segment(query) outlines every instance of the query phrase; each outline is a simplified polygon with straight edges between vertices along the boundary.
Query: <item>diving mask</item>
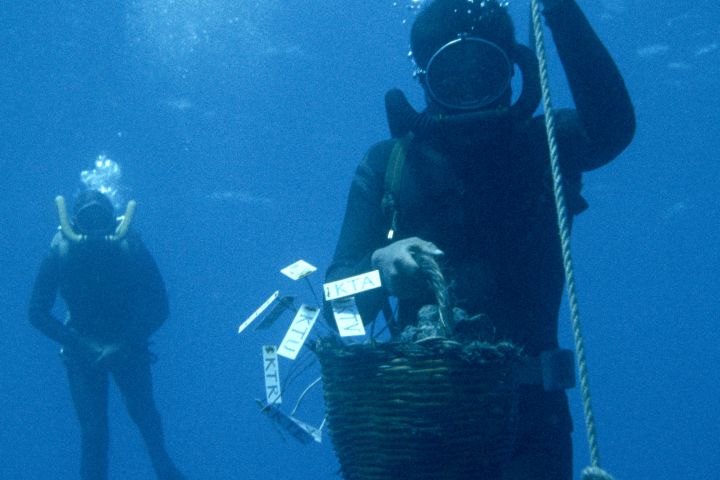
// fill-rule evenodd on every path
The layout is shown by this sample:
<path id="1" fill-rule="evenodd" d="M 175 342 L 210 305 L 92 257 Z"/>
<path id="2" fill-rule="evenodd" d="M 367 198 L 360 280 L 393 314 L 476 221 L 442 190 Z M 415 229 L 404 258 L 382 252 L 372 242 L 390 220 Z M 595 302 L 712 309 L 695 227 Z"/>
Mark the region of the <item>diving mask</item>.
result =
<path id="1" fill-rule="evenodd" d="M 474 110 L 486 107 L 499 99 L 509 88 L 513 72 L 513 65 L 508 56 L 498 45 L 478 37 L 462 36 L 447 43 L 437 50 L 429 60 L 426 68 L 417 70 L 416 74 L 425 86 L 428 93 L 433 100 L 444 107 L 455 110 Z"/>
<path id="2" fill-rule="evenodd" d="M 107 209 L 106 206 L 96 202 L 92 202 L 81 207 L 77 212 L 74 219 L 73 224 L 76 230 L 91 237 L 99 237 L 113 233 L 117 225 L 117 222 L 113 211 Z"/>

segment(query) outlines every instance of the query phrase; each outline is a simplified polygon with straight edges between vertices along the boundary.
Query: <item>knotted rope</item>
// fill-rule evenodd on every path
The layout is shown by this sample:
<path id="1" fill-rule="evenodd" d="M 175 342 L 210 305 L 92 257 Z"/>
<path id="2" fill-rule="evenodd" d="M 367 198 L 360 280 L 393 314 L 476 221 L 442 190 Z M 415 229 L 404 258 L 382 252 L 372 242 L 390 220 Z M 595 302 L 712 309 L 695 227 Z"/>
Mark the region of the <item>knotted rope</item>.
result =
<path id="1" fill-rule="evenodd" d="M 584 480 L 612 480 L 612 476 L 600 468 L 600 459 L 596 428 L 591 402 L 591 396 L 588 371 L 583 336 L 581 330 L 580 315 L 574 277 L 574 269 L 571 255 L 569 217 L 566 205 L 555 130 L 554 115 L 551 98 L 544 41 L 543 28 L 539 0 L 531 0 L 532 20 L 537 59 L 538 57 L 544 112 L 545 124 L 547 133 L 554 192 L 567 288 L 568 300 L 571 313 L 572 326 L 578 360 L 579 376 L 587 435 L 591 459 L 591 466 L 584 469 L 582 473 Z"/>

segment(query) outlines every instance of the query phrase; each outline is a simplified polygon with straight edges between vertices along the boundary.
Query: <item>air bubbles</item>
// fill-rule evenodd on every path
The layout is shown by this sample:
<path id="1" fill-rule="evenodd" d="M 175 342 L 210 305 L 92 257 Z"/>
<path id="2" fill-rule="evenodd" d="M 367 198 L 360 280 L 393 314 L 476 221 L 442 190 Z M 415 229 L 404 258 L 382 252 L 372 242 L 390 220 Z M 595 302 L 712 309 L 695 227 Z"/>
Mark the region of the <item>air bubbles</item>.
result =
<path id="1" fill-rule="evenodd" d="M 162 65 L 180 79 L 193 78 L 192 72 L 204 71 L 209 65 L 221 71 L 228 71 L 227 65 L 244 65 L 260 56 L 263 51 L 275 44 L 273 34 L 275 12 L 283 5 L 279 0 L 266 0 L 259 2 L 216 0 L 130 0 L 127 18 L 127 24 L 133 47 L 141 54 L 141 58 L 148 57 L 154 65 Z"/>
<path id="2" fill-rule="evenodd" d="M 510 0 L 464 0 L 467 5 L 467 9 L 454 9 L 453 13 L 466 15 L 472 15 L 478 11 L 490 7 L 508 8 L 510 4 Z M 428 4 L 434 0 L 405 0 L 402 2 L 396 0 L 392 2 L 393 7 L 402 7 L 414 16 Z M 411 22 L 412 18 L 405 17 L 402 21 L 403 24 L 407 24 Z"/>
<path id="3" fill-rule="evenodd" d="M 399 7 L 403 7 L 412 17 L 405 16 L 402 20 L 402 24 L 405 25 L 411 23 L 413 17 L 423 8 L 425 4 L 431 0 L 405 0 L 402 2 L 394 1 L 392 4 L 394 8 Z"/>
<path id="4" fill-rule="evenodd" d="M 122 175 L 122 171 L 120 165 L 102 153 L 96 158 L 93 168 L 89 170 L 83 170 L 80 174 L 81 181 L 87 189 L 99 191 L 108 197 L 116 209 L 123 209 L 122 188 L 120 182 Z"/>

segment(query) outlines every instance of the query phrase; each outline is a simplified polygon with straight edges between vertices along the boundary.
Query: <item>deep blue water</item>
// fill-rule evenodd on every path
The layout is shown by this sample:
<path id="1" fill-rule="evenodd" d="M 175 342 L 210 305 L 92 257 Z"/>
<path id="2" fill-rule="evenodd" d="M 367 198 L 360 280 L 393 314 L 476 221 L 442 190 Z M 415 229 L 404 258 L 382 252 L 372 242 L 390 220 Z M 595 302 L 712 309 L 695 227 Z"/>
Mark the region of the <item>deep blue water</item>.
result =
<path id="1" fill-rule="evenodd" d="M 281 435 L 257 409 L 254 399 L 264 396 L 260 345 L 279 342 L 283 329 L 235 335 L 238 324 L 277 288 L 312 302 L 308 289 L 281 276 L 278 270 L 301 257 L 324 270 L 329 262 L 342 218 L 349 181 L 367 146 L 388 136 L 382 97 L 388 88 L 401 86 L 418 106 L 421 99 L 407 56 L 410 12 L 404 0 L 364 2 L 273 0 L 220 0 L 47 1 L 5 2 L 0 10 L 0 247 L 2 258 L 0 302 L 0 479 L 76 479 L 80 437 L 56 346 L 30 327 L 25 314 L 31 283 L 57 223 L 52 199 L 57 193 L 71 197 L 79 187 L 78 175 L 103 153 L 122 164 L 125 184 L 139 204 L 136 224 L 161 267 L 170 294 L 171 317 L 155 338 L 155 388 L 172 456 L 191 479 L 332 479 L 338 468 L 327 436 L 322 445 L 303 446 Z M 585 176 L 585 193 L 592 207 L 576 221 L 573 244 L 603 465 L 618 478 L 717 479 L 720 466 L 720 387 L 717 380 L 720 272 L 720 143 L 716 124 L 720 70 L 720 8 L 712 1 L 580 0 L 580 4 L 614 56 L 626 78 L 637 111 L 638 129 L 634 142 L 614 163 Z M 111 479 L 153 478 L 139 436 L 114 391 L 111 400 Z M 580 403 L 576 390 L 571 395 L 576 431 L 576 472 L 588 463 Z M 298 413 L 304 420 L 318 424 L 323 416 L 320 391 L 313 391 Z M 569 97 L 557 60 L 550 58 L 556 105 L 570 105 Z M 520 38 L 526 38 L 528 0 L 511 3 Z M 315 365 L 287 393 L 289 400 L 319 373 Z M 563 344 L 570 345 L 569 322 L 564 312 L 561 322 Z M 320 271 L 310 278 L 320 287 Z"/>

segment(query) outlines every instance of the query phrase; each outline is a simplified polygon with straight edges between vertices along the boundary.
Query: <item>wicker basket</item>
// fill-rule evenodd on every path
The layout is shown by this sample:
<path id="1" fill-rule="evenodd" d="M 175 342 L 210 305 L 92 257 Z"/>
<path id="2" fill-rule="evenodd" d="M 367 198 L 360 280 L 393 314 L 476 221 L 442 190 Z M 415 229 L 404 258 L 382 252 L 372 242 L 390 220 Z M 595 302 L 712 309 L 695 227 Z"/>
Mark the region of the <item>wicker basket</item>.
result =
<path id="1" fill-rule="evenodd" d="M 494 345 L 478 342 L 466 345 L 440 340 L 421 343 L 398 343 L 341 345 L 337 340 L 326 339 L 319 342 L 316 349 L 321 365 L 330 436 L 346 480 L 448 479 L 491 478 L 499 465 L 508 459 L 513 447 L 517 421 L 517 388 L 513 373 L 520 359 L 519 350 L 512 345 L 505 343 Z"/>

